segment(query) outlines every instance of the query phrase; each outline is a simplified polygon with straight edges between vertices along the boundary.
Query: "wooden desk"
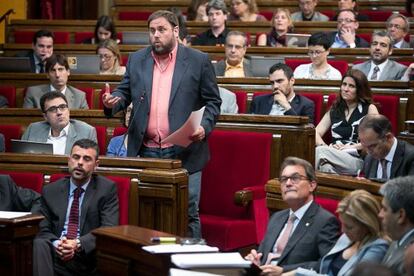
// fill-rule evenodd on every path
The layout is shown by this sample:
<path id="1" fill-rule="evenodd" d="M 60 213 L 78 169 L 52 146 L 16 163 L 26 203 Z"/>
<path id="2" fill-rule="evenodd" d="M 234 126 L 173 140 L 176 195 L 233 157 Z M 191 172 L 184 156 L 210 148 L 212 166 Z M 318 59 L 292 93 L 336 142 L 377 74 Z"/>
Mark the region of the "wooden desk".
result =
<path id="1" fill-rule="evenodd" d="M 151 237 L 169 236 L 173 237 L 173 235 L 145 228 L 134 226 L 118 226 L 96 229 L 92 232 L 96 237 L 96 243 L 98 271 L 103 275 L 129 275 L 158 276 L 169 275 L 169 268 L 171 267 L 170 254 L 152 254 L 142 250 L 142 246 L 151 245 Z"/>
<path id="2" fill-rule="evenodd" d="M 318 186 L 316 192 L 316 196 L 338 200 L 342 199 L 352 191 L 358 189 L 364 189 L 371 193 L 380 200 L 383 197 L 378 192 L 382 184 L 365 179 L 361 179 L 359 180 L 354 177 L 329 174 L 317 172 L 317 180 Z M 287 208 L 286 204 L 283 200 L 281 195 L 280 184 L 277 179 L 270 179 L 265 186 L 267 207 L 273 212 Z"/>
<path id="3" fill-rule="evenodd" d="M 13 219 L 0 219 L 0 274 L 3 275 L 22 275 L 20 276 L 32 275 L 32 256 L 33 238 L 38 232 L 39 228 L 38 224 L 43 218 L 43 216 L 33 214 L 24 217 Z"/>

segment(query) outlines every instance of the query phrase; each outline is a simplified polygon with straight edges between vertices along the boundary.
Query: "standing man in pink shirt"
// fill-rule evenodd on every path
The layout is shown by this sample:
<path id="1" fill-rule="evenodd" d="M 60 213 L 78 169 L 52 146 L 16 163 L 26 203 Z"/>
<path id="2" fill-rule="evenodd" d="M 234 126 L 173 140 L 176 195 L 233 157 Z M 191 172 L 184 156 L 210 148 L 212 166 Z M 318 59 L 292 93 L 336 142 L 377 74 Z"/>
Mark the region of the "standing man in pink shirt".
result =
<path id="1" fill-rule="evenodd" d="M 128 135 L 127 156 L 134 157 L 173 158 L 182 160 L 183 166 L 189 173 L 189 205 L 188 209 L 189 223 L 189 235 L 195 237 L 201 237 L 201 230 L 198 212 L 201 180 L 201 171 L 209 159 L 208 145 L 206 137 L 210 134 L 214 127 L 220 112 L 221 101 L 216 81 L 214 70 L 207 54 L 179 45 L 178 38 L 179 29 L 177 17 L 172 12 L 160 10 L 153 13 L 148 20 L 149 33 L 151 46 L 131 54 L 127 65 L 127 69 L 123 79 L 111 95 L 108 90 L 103 96 L 106 116 L 110 116 L 126 108 L 132 101 L 133 109 L 129 124 Z M 192 144 L 185 148 L 176 145 L 160 142 L 165 138 L 182 126 L 192 112 L 204 106 L 205 109 L 200 127 L 191 135 Z"/>

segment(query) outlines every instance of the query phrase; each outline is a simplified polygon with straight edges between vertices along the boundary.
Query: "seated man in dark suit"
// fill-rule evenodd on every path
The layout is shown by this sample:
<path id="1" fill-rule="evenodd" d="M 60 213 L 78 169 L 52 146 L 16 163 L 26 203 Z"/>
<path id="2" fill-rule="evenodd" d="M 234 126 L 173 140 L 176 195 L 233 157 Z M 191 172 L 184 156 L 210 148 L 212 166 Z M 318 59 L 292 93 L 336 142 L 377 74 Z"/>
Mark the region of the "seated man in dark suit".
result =
<path id="1" fill-rule="evenodd" d="M 404 266 L 404 253 L 408 246 L 414 242 L 414 176 L 410 176 L 400 177 L 390 180 L 380 187 L 380 192 L 383 196 L 382 203 L 382 208 L 379 214 L 379 217 L 382 222 L 383 229 L 391 238 L 393 242 L 391 244 L 382 262 L 386 266 L 392 269 L 396 275 L 413 275 L 406 273 Z"/>
<path id="2" fill-rule="evenodd" d="M 73 144 L 78 140 L 85 138 L 97 141 L 95 128 L 84 122 L 77 120 L 70 119 L 70 112 L 68 106 L 68 102 L 65 96 L 59 92 L 49 92 L 40 97 L 40 105 L 43 113 L 44 121 L 32 123 L 27 127 L 21 138 L 23 140 L 53 144 L 53 154 L 69 154 Z"/>
<path id="3" fill-rule="evenodd" d="M 40 209 L 40 195 L 34 191 L 30 189 L 21 188 L 17 186 L 10 176 L 6 175 L 0 175 L 0 211 L 7 211 L 26 212 L 39 213 Z"/>
<path id="4" fill-rule="evenodd" d="M 338 238 L 339 230 L 339 225 L 335 216 L 322 208 L 314 202 L 314 193 L 317 187 L 315 171 L 312 165 L 305 160 L 294 157 L 289 157 L 284 160 L 281 166 L 279 181 L 280 181 L 282 197 L 290 208 L 274 213 L 269 221 L 267 231 L 264 239 L 260 245 L 258 251 L 254 250 L 245 258 L 258 265 L 264 274 L 280 275 L 284 272 L 290 271 L 298 267 L 305 267 L 308 269 L 317 269 L 318 265 L 318 261 L 323 255 L 327 254 Z"/>
<path id="5" fill-rule="evenodd" d="M 233 77 L 249 77 L 253 76 L 250 60 L 247 58 L 245 56 L 247 48 L 247 38 L 245 33 L 238 31 L 232 31 L 227 34 L 225 49 L 225 59 L 220 61 L 214 65 L 216 76 Z"/>
<path id="6" fill-rule="evenodd" d="M 353 66 L 352 69 L 357 69 L 361 71 L 366 75 L 368 80 L 374 81 L 379 80 L 379 81 L 392 80 L 401 80 L 407 68 L 408 67 L 390 59 L 389 56 L 391 56 L 393 49 L 393 40 L 389 34 L 385 31 L 375 31 L 372 36 L 372 39 L 370 47 L 370 60 L 364 62 Z"/>
<path id="7" fill-rule="evenodd" d="M 359 26 L 358 20 L 357 19 L 356 14 L 353 10 L 349 9 L 339 10 L 337 21 L 337 31 L 335 32 L 328 33 L 328 37 L 332 43 L 330 48 L 369 48 L 369 43 L 355 34 Z"/>
<path id="8" fill-rule="evenodd" d="M 97 228 L 105 226 L 114 226 L 118 224 L 119 212 L 117 191 L 115 183 L 104 177 L 93 174 L 99 163 L 98 157 L 99 151 L 98 146 L 93 140 L 83 139 L 77 141 L 73 146 L 68 162 L 70 177 L 66 177 L 43 187 L 41 213 L 45 218 L 40 224 L 40 231 L 34 241 L 33 264 L 34 275 L 91 275 L 96 275 L 95 238 L 91 231 Z"/>
<path id="9" fill-rule="evenodd" d="M 364 160 L 364 164 L 363 173 L 366 178 L 389 179 L 401 176 L 414 175 L 414 146 L 402 140 L 399 140 L 393 135 L 390 121 L 384 115 L 368 115 L 363 118 L 358 129 L 360 142 L 363 147 L 368 153 Z"/>
<path id="10" fill-rule="evenodd" d="M 273 115 L 285 115 L 304 116 L 308 116 L 310 124 L 314 122 L 314 113 L 315 107 L 313 102 L 307 98 L 303 96 L 295 94 L 293 87 L 295 81 L 293 77 L 293 72 L 291 68 L 285 64 L 279 63 L 272 66 L 269 70 L 269 79 L 272 86 L 273 93 L 271 94 L 254 97 L 251 106 L 250 113 L 256 114 Z"/>
<path id="11" fill-rule="evenodd" d="M 50 83 L 41 85 L 31 86 L 27 89 L 23 105 L 24 108 L 40 108 L 40 97 L 50 91 L 56 91 L 62 93 L 66 98 L 70 109 L 89 109 L 86 99 L 85 92 L 66 84 L 70 75 L 70 70 L 67 58 L 63 55 L 57 54 L 59 55 L 53 55 L 46 60 L 46 70 Z"/>

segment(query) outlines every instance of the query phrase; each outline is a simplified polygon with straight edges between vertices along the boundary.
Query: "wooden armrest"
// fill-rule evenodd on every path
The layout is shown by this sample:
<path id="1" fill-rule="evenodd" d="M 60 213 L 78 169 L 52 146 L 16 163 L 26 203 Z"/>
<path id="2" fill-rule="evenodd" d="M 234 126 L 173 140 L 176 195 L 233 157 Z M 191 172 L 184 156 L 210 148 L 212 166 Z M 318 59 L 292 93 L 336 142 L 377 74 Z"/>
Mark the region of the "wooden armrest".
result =
<path id="1" fill-rule="evenodd" d="M 236 192 L 235 191 L 234 199 L 234 203 L 239 206 L 246 207 L 253 199 L 253 191 L 249 190 L 241 190 Z"/>

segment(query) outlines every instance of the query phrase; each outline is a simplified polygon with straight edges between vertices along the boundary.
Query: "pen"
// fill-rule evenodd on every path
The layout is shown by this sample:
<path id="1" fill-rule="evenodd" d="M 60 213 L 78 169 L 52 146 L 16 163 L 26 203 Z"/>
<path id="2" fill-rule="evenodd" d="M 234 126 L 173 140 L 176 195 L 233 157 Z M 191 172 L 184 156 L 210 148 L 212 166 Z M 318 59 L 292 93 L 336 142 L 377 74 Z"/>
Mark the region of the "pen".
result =
<path id="1" fill-rule="evenodd" d="M 151 242 L 164 243 L 174 243 L 176 242 L 176 238 L 174 237 L 152 237 L 151 240 Z"/>

